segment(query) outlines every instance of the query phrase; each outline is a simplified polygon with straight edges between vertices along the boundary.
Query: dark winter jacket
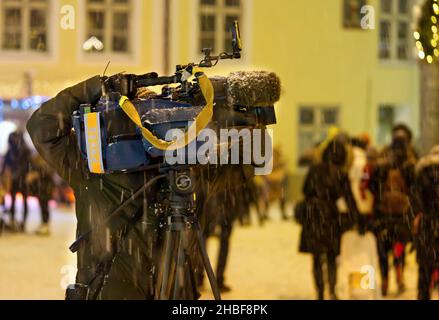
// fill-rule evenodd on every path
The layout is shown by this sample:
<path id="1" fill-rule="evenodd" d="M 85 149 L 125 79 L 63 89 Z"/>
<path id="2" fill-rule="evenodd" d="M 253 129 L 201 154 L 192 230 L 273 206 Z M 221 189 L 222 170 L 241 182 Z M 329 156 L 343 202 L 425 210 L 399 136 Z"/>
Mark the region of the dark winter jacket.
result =
<path id="1" fill-rule="evenodd" d="M 327 252 L 339 254 L 341 236 L 344 228 L 352 222 L 357 214 L 357 210 L 348 176 L 342 169 L 330 169 L 329 165 L 323 163 L 312 166 L 307 174 L 303 189 L 305 199 L 302 203 L 302 208 L 296 212 L 296 217 L 302 225 L 302 231 L 300 245 L 300 252 L 317 254 Z M 342 197 L 349 208 L 349 213 L 341 214 L 337 207 L 337 201 Z"/>
<path id="2" fill-rule="evenodd" d="M 36 148 L 40 154 L 70 185 L 74 191 L 76 199 L 77 232 L 78 236 L 94 228 L 93 234 L 90 242 L 80 248 L 77 256 L 78 264 L 77 283 L 91 286 L 90 298 L 107 299 L 151 299 L 152 291 L 152 246 L 155 233 L 154 216 L 145 214 L 143 199 L 137 199 L 124 210 L 121 219 L 114 221 L 109 228 L 96 228 L 120 203 L 128 198 L 150 178 L 146 173 L 118 174 L 98 176 L 94 175 L 87 176 L 78 149 L 77 143 L 72 130 L 72 114 L 81 104 L 97 102 L 101 95 L 101 77 L 97 76 L 63 91 L 54 98 L 45 103 L 32 116 L 28 122 L 27 128 Z M 97 277 L 97 270 L 114 258 L 108 278 Z M 125 224 L 123 220 L 133 220 L 138 223 L 130 224 L 130 228 L 122 230 L 128 234 L 120 242 L 115 235 L 120 233 L 120 227 Z M 112 257 L 118 245 L 117 255 Z"/>
<path id="3" fill-rule="evenodd" d="M 422 213 L 417 234 L 415 234 L 415 242 L 417 253 L 417 258 L 419 263 L 431 265 L 439 267 L 439 154 L 432 154 L 422 158 L 417 167 L 417 186 Z"/>
<path id="4" fill-rule="evenodd" d="M 374 208 L 373 229 L 377 236 L 377 241 L 386 241 L 390 244 L 398 241 L 403 242 L 407 242 L 411 241 L 411 224 L 413 220 L 413 215 L 418 209 L 418 203 L 416 191 L 415 167 L 413 161 L 406 161 L 401 163 L 397 163 L 388 159 L 379 162 L 373 171 L 369 184 L 369 188 L 374 196 Z M 394 214 L 389 214 L 382 211 L 382 203 L 385 192 L 385 188 L 390 170 L 398 170 L 404 182 L 406 189 L 405 193 L 409 200 L 410 205 L 408 211 L 404 213 Z"/>

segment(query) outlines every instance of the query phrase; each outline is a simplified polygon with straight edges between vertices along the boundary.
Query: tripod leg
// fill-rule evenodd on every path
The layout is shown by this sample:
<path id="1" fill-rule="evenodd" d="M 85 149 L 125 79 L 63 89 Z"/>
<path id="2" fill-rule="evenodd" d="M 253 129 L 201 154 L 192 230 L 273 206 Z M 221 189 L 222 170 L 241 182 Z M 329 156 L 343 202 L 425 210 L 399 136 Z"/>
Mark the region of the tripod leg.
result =
<path id="1" fill-rule="evenodd" d="M 158 284 L 156 292 L 156 298 L 160 300 L 167 300 L 170 298 L 167 294 L 169 283 L 169 278 L 171 274 L 171 266 L 173 255 L 173 232 L 170 230 L 166 230 L 165 239 L 164 249 L 163 253 L 162 264 L 160 268 L 158 279 Z"/>
<path id="2" fill-rule="evenodd" d="M 177 260 L 175 273 L 174 286 L 172 296 L 173 296 L 172 300 L 178 300 L 181 298 L 180 295 L 181 291 L 180 282 L 180 277 L 183 284 L 185 280 L 184 277 L 185 259 L 185 254 L 182 231 L 178 231 L 177 236 L 178 234 L 177 240 L 176 238 L 177 248 Z"/>
<path id="3" fill-rule="evenodd" d="M 182 231 L 181 248 L 182 248 L 181 253 L 180 259 L 182 259 L 178 262 L 179 270 L 179 279 L 182 279 L 184 285 L 177 284 L 181 287 L 175 286 L 174 293 L 175 295 L 175 290 L 179 289 L 180 299 L 198 300 L 200 298 L 200 294 L 198 290 L 198 286 L 192 261 L 191 254 L 189 253 L 190 249 L 189 240 L 189 234 L 188 230 Z"/>
<path id="4" fill-rule="evenodd" d="M 203 240 L 203 237 L 199 222 L 196 222 L 195 229 L 196 227 L 197 241 L 201 256 L 202 256 L 203 264 L 206 270 L 208 277 L 212 290 L 215 300 L 220 301 L 221 299 L 220 291 L 218 287 L 218 286 L 212 266 L 210 262 L 209 256 L 208 256 L 205 244 Z"/>
<path id="5" fill-rule="evenodd" d="M 198 290 L 198 283 L 195 276 L 195 272 L 193 272 L 194 268 L 192 261 L 192 260 L 189 254 L 186 254 L 187 258 L 188 267 L 186 270 L 187 276 L 190 281 L 190 287 L 186 289 L 187 294 L 190 295 L 192 300 L 197 300 L 200 298 L 200 294 Z"/>

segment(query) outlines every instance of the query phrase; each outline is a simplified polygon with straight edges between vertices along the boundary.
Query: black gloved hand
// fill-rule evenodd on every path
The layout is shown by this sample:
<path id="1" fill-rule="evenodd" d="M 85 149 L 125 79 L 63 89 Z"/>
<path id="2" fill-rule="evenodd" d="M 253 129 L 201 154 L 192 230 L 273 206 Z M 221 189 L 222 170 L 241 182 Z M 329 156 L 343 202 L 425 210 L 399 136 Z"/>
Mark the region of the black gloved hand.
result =
<path id="1" fill-rule="evenodd" d="M 133 99 L 136 95 L 138 87 L 137 84 L 137 79 L 141 77 L 142 79 L 147 78 L 155 78 L 158 76 L 155 72 L 139 76 L 132 74 L 124 74 L 120 73 L 109 77 L 101 77 L 102 85 L 102 89 L 103 95 L 107 95 L 113 92 L 117 92 L 124 96 L 126 96 L 130 99 Z"/>
<path id="2" fill-rule="evenodd" d="M 116 92 L 122 95 L 130 97 L 128 98 L 133 98 L 137 92 L 137 88 L 135 84 L 135 75 L 118 74 L 108 77 L 101 77 L 103 95 L 107 95 Z"/>

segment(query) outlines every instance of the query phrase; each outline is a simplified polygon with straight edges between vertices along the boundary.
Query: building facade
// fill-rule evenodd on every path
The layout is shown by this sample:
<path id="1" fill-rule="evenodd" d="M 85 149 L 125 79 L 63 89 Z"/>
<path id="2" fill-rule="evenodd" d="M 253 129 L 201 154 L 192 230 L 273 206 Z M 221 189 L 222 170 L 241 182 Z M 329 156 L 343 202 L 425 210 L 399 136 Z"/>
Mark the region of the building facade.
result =
<path id="1" fill-rule="evenodd" d="M 277 107 L 279 124 L 274 127 L 274 142 L 282 149 L 292 175 L 298 179 L 305 172 L 298 164 L 299 155 L 324 137 L 329 127 L 338 126 L 353 134 L 368 132 L 374 142 L 381 145 L 388 141 L 391 124 L 401 121 L 407 122 L 417 135 L 419 119 L 419 75 L 413 47 L 413 24 L 417 0 L 207 0 L 0 0 L 0 97 L 4 99 L 21 98 L 30 93 L 41 96 L 52 96 L 65 86 L 104 72 L 107 62 L 111 62 L 106 74 L 122 72 L 144 73 L 152 71 L 171 74 L 175 65 L 200 60 L 202 47 L 212 47 L 215 52 L 227 51 L 230 46 L 228 27 L 233 20 L 240 20 L 244 50 L 243 59 L 239 61 L 227 61 L 208 73 L 213 74 L 224 74 L 237 69 L 264 69 L 276 72 L 283 82 L 282 98 Z M 28 84 L 29 77 L 32 81 L 31 91 Z"/>

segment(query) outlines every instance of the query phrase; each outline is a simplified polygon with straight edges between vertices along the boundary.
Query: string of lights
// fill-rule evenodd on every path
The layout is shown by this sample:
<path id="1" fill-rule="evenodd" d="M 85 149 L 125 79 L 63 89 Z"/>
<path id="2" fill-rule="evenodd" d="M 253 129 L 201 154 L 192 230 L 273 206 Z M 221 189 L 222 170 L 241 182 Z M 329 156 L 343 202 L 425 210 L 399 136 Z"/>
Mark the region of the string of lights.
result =
<path id="1" fill-rule="evenodd" d="M 427 0 L 423 6 L 421 16 L 419 21 L 418 28 L 414 33 L 414 37 L 416 41 L 416 47 L 418 51 L 418 55 L 419 59 L 425 61 L 430 64 L 439 59 L 439 50 L 438 46 L 439 40 L 439 36 L 438 32 L 439 26 L 438 22 L 439 20 L 439 0 Z"/>
<path id="2" fill-rule="evenodd" d="M 40 96 L 33 96 L 22 99 L 18 99 L 4 100 L 0 98 L 0 109 L 7 108 L 5 107 L 10 107 L 11 109 L 22 110 L 35 110 L 39 108 L 42 103 L 48 100 L 48 98 Z"/>

